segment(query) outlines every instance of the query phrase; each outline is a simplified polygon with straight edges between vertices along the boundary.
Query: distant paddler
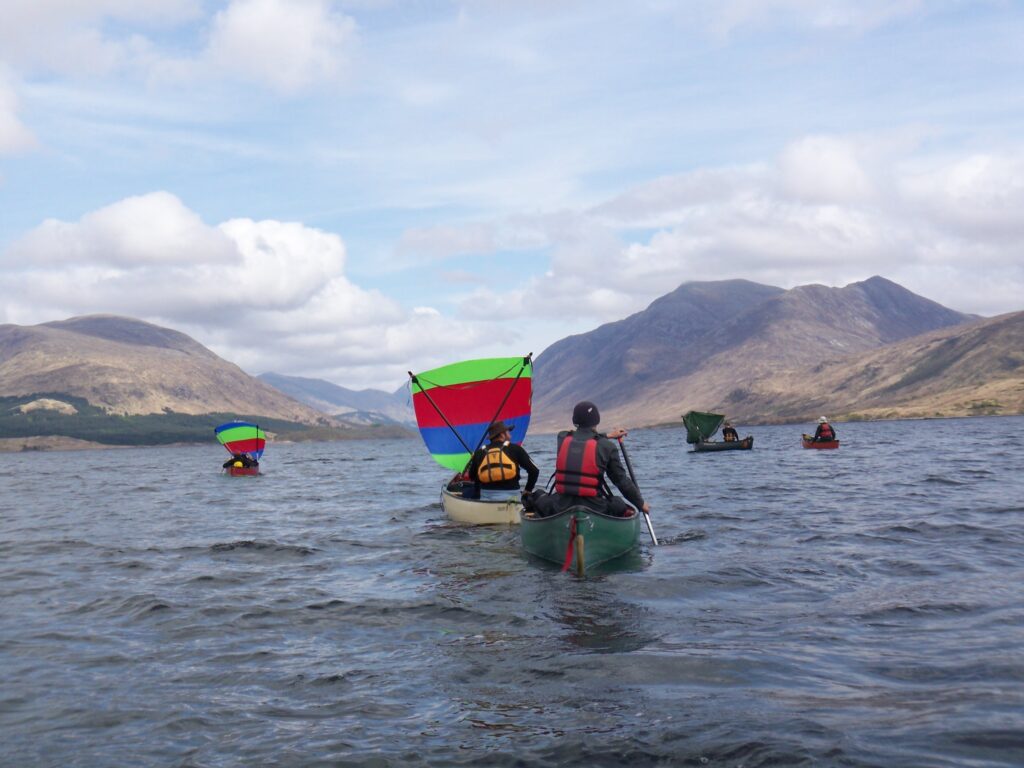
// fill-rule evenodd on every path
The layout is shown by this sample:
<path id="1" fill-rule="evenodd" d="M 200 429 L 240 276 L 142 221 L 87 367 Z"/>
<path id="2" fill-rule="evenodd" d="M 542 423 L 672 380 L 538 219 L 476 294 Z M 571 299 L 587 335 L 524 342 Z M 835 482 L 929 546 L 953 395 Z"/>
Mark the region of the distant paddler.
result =
<path id="1" fill-rule="evenodd" d="M 818 418 L 818 424 L 813 438 L 814 442 L 831 442 L 837 440 L 837 433 L 824 415 Z"/>
<path id="2" fill-rule="evenodd" d="M 232 421 L 214 428 L 215 435 L 231 456 L 222 466 L 229 475 L 258 475 L 260 471 L 259 461 L 264 452 L 266 444 L 266 433 L 256 425 L 241 421 Z"/>
<path id="3" fill-rule="evenodd" d="M 259 467 L 258 462 L 246 453 L 238 453 L 236 452 L 226 461 L 222 465 L 223 469 L 231 467 L 238 468 L 244 468 Z"/>

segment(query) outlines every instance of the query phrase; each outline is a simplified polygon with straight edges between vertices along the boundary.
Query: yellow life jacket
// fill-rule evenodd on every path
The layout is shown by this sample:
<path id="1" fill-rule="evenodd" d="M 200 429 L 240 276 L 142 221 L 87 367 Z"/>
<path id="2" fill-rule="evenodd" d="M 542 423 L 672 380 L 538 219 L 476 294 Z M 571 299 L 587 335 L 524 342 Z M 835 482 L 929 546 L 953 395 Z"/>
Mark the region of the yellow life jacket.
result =
<path id="1" fill-rule="evenodd" d="M 477 476 L 480 482 L 484 484 L 513 480 L 518 478 L 518 466 L 504 451 L 501 445 L 489 446 L 477 470 Z"/>

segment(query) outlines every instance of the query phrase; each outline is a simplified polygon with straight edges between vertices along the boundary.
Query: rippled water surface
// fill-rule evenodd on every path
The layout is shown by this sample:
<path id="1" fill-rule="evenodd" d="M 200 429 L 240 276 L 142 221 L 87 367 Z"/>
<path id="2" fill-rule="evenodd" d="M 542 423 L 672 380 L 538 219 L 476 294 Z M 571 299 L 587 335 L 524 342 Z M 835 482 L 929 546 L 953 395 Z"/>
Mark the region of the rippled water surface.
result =
<path id="1" fill-rule="evenodd" d="M 798 436 L 810 426 L 752 428 L 753 452 L 686 454 L 680 429 L 634 431 L 626 441 L 662 547 L 644 543 L 635 555 L 581 580 L 521 555 L 516 528 L 464 528 L 445 523 L 437 497 L 444 475 L 417 440 L 269 446 L 259 479 L 220 476 L 221 447 L 208 446 L 0 456 L 0 764 L 14 766 L 453 765 L 743 765 L 1010 766 L 1024 762 L 1024 417 L 837 425 L 844 446 L 838 451 L 803 451 Z M 546 476 L 552 470 L 554 437 L 532 435 L 526 443 Z"/>

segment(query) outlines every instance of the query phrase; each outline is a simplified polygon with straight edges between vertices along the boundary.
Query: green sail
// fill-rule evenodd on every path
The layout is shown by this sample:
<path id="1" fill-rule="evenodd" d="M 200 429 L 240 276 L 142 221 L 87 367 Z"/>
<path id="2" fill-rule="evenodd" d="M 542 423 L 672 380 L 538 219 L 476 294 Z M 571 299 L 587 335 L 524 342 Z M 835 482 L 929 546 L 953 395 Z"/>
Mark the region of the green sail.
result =
<path id="1" fill-rule="evenodd" d="M 720 428 L 725 419 L 724 415 L 706 412 L 688 411 L 682 418 L 687 430 L 687 442 L 691 444 L 709 440 Z"/>

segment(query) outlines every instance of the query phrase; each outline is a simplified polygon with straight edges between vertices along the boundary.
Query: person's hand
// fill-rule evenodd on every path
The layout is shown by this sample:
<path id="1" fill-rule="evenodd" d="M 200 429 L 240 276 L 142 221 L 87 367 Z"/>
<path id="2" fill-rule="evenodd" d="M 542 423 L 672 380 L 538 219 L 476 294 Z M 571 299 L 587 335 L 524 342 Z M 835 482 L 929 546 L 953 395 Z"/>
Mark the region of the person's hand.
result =
<path id="1" fill-rule="evenodd" d="M 626 436 L 628 434 L 627 430 L 620 428 L 616 428 L 607 433 L 607 437 L 611 439 L 616 440 Z"/>
<path id="2" fill-rule="evenodd" d="M 642 510 L 645 514 L 649 514 L 650 508 L 650 507 L 649 503 L 645 501 L 643 505 Z"/>

